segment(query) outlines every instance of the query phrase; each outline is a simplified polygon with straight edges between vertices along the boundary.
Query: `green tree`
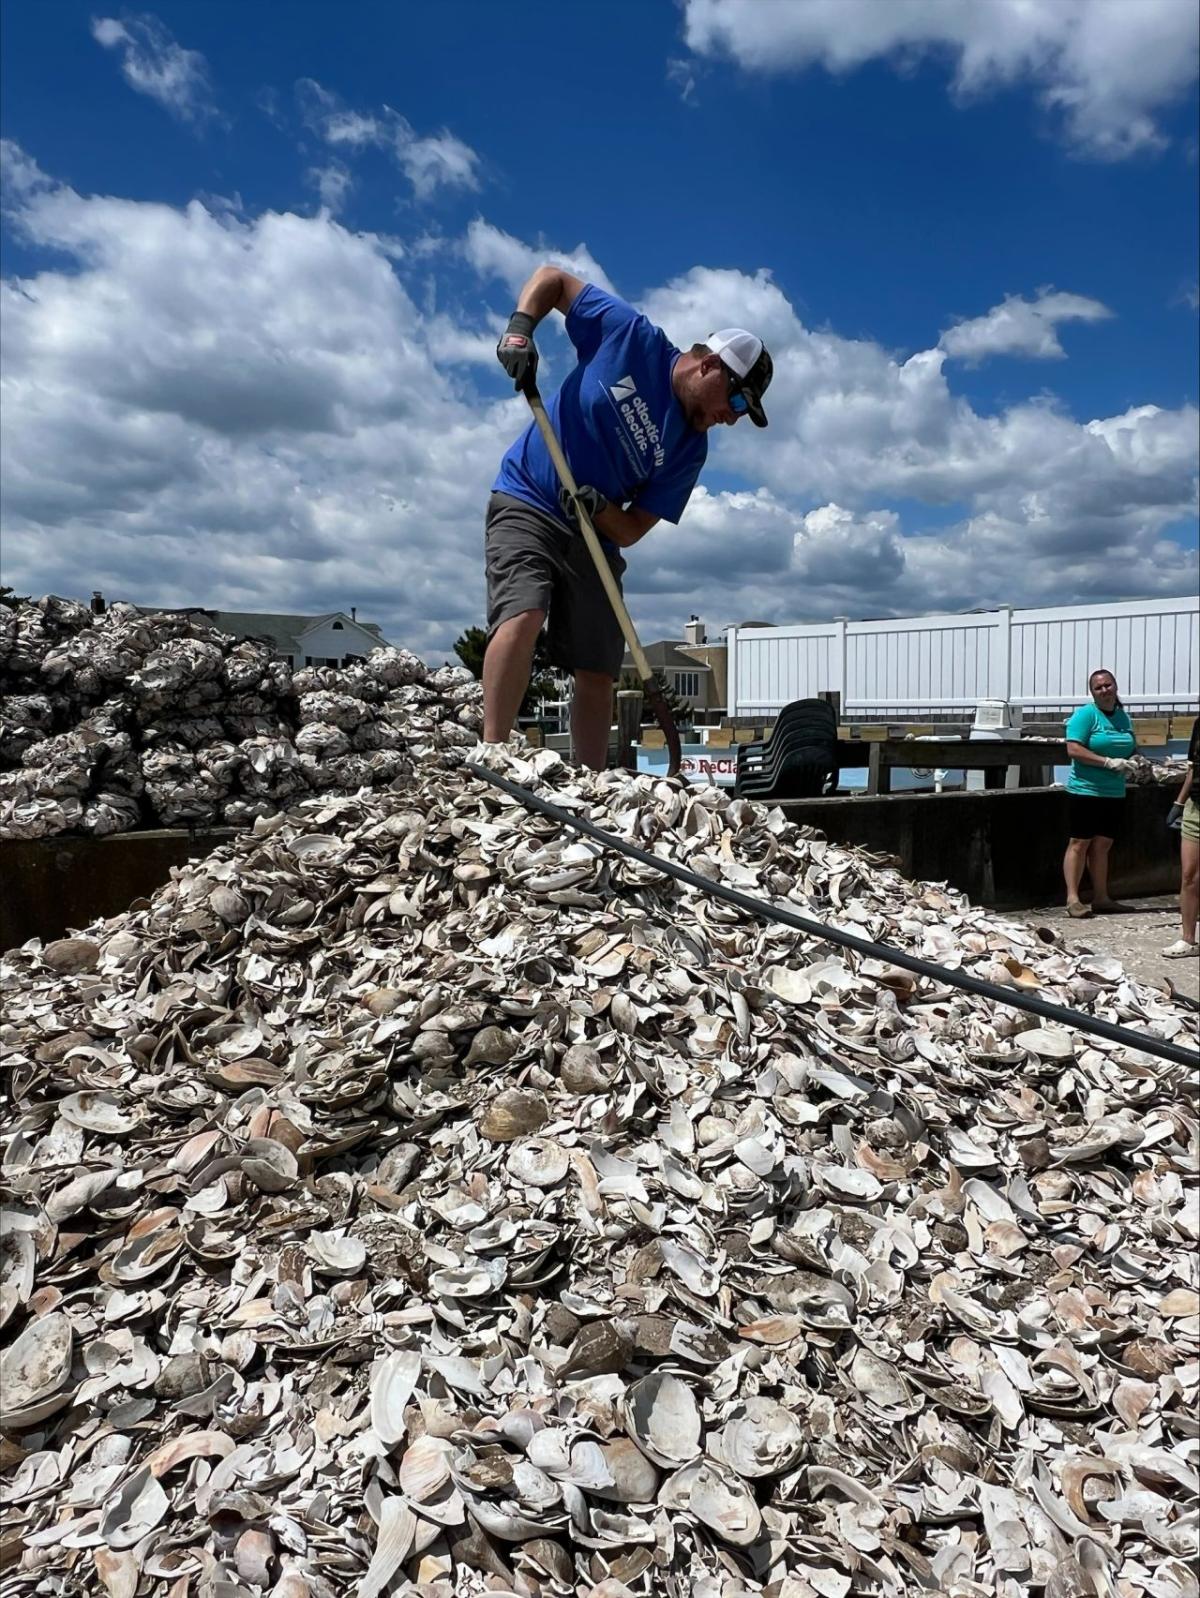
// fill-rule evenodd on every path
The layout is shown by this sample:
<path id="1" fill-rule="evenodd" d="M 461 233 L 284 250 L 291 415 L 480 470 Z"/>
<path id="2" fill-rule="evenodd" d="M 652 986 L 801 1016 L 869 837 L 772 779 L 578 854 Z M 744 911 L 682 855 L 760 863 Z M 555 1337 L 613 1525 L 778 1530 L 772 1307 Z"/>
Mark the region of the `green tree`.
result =
<path id="1" fill-rule="evenodd" d="M 476 626 L 467 628 L 454 643 L 453 648 L 460 661 L 478 681 L 482 679 L 483 660 L 487 642 L 486 630 Z"/>
<path id="2" fill-rule="evenodd" d="M 549 655 L 545 631 L 538 636 L 533 657 L 530 683 L 520 708 L 520 715 L 532 715 L 536 710 L 539 699 L 554 697 L 557 692 L 557 682 Z M 478 681 L 482 678 L 484 656 L 487 645 L 487 635 L 484 629 L 477 626 L 467 628 L 454 643 L 453 649 L 459 660 Z"/>

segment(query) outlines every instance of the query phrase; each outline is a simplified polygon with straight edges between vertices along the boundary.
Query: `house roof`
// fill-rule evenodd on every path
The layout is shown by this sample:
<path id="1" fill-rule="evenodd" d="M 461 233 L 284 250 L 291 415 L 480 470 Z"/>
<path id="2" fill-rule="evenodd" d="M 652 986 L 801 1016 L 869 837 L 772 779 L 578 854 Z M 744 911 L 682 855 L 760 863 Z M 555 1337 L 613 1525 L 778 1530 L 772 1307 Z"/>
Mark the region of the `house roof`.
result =
<path id="1" fill-rule="evenodd" d="M 693 656 L 685 654 L 677 642 L 664 640 L 646 646 L 644 652 L 650 666 L 657 670 L 711 671 L 711 666 Z M 633 669 L 632 655 L 627 651 L 622 663 L 622 669 Z"/>
<path id="2" fill-rule="evenodd" d="M 316 616 L 290 613 L 258 613 L 222 611 L 201 607 L 173 607 L 139 606 L 143 613 L 168 610 L 203 616 L 220 630 L 241 637 L 269 638 L 280 653 L 289 655 L 297 653 L 297 643 L 309 632 L 321 624 L 340 618 L 346 627 L 365 633 L 378 643 L 384 643 L 382 631 L 378 624 L 357 621 L 344 612 L 331 612 Z"/>

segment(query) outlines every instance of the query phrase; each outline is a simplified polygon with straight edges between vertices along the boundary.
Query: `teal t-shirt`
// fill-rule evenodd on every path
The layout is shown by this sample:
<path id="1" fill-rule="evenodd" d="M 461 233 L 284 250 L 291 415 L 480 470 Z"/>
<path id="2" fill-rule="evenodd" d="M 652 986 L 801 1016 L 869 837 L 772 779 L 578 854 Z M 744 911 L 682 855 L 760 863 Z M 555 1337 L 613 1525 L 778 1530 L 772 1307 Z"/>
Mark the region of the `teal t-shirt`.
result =
<path id="1" fill-rule="evenodd" d="M 1130 719 L 1124 710 L 1116 709 L 1108 716 L 1092 702 L 1079 707 L 1066 723 L 1066 740 L 1077 742 L 1096 754 L 1116 758 L 1127 758 L 1135 752 L 1136 743 Z M 1120 798 L 1125 796 L 1126 780 L 1123 773 L 1073 760 L 1067 786 L 1069 792 L 1092 797 Z"/>

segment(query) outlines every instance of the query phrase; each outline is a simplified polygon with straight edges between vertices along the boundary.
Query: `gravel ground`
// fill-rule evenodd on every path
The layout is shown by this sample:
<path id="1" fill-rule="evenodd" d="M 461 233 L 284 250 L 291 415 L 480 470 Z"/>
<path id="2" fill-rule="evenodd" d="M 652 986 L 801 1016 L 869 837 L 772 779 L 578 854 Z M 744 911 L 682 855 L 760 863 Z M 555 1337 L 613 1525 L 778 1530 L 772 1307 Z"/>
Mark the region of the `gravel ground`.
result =
<path id="1" fill-rule="evenodd" d="M 1069 918 L 1062 904 L 1024 912 L 1024 918 L 1033 924 L 1053 927 L 1067 947 L 1104 952 L 1119 957 L 1127 970 L 1146 982 L 1163 988 L 1169 979 L 1177 991 L 1194 999 L 1200 998 L 1200 961 L 1193 959 L 1164 960 L 1159 952 L 1179 937 L 1179 911 L 1174 895 L 1129 899 L 1131 913 L 1096 916 L 1080 921 Z"/>

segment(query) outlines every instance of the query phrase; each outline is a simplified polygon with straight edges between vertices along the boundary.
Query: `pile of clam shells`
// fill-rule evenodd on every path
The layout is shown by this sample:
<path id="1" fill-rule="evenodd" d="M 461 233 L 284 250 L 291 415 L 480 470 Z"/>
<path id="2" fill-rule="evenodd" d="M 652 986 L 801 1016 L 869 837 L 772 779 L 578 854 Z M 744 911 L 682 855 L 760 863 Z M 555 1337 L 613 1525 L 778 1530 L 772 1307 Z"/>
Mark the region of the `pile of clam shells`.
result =
<path id="1" fill-rule="evenodd" d="M 312 792 L 349 792 L 408 779 L 415 749 L 473 744 L 482 724 L 480 688 L 467 669 L 448 666 L 432 671 L 406 650 L 382 648 L 345 669 L 307 668 L 294 672 L 265 641 L 235 639 L 184 613 L 146 613 L 120 602 L 98 616 L 77 601 L 48 596 L 36 601 L 0 602 L 0 838 L 34 838 L 76 830 L 96 836 L 146 827 L 246 826 Z"/>
<path id="2" fill-rule="evenodd" d="M 404 792 L 307 799 L 176 874 L 147 906 L 0 960 L 9 1109 L 2 1126 L 0 1562 L 7 1594 L 105 1593 L 114 1598 L 311 1598 L 519 1594 L 526 1598 L 816 1598 L 912 1593 L 1188 1598 L 1197 1593 L 1198 1145 L 1195 1074 L 1138 1050 L 1088 1038 L 751 916 L 528 812 L 438 749 Z M 1065 953 L 1053 939 L 718 790 L 620 773 L 581 776 L 551 752 L 488 748 L 475 757 L 665 859 L 835 925 L 1188 1046 L 1196 1016 L 1105 957 Z"/>

